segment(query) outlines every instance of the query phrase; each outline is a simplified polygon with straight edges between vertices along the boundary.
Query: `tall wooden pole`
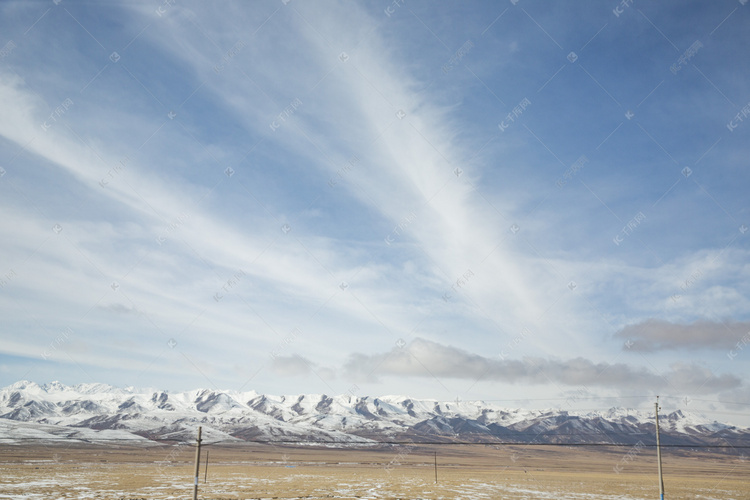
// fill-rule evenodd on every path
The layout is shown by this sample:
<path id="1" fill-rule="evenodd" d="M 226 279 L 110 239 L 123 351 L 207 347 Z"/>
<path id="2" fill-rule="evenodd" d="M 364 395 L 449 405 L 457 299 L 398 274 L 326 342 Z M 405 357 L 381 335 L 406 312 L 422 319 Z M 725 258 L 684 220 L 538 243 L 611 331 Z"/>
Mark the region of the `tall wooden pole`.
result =
<path id="1" fill-rule="evenodd" d="M 435 483 L 439 482 L 438 481 L 437 468 L 437 453 L 435 450 L 434 455 L 434 465 L 435 479 Z"/>
<path id="2" fill-rule="evenodd" d="M 198 492 L 199 470 L 200 457 L 201 439 L 202 427 L 198 426 L 198 433 L 196 449 L 195 468 L 194 479 L 193 500 L 198 500 Z"/>
<path id="3" fill-rule="evenodd" d="M 657 400 L 655 404 L 656 426 L 656 436 L 657 454 L 658 466 L 659 484 L 660 500 L 664 500 L 664 489 L 662 471 L 662 463 L 660 446 L 659 423 L 658 411 L 659 413 L 658 395 Z"/>
<path id="4" fill-rule="evenodd" d="M 204 483 L 207 483 L 207 474 L 209 458 L 209 451 L 207 448 L 206 459 L 205 468 L 204 479 Z"/>

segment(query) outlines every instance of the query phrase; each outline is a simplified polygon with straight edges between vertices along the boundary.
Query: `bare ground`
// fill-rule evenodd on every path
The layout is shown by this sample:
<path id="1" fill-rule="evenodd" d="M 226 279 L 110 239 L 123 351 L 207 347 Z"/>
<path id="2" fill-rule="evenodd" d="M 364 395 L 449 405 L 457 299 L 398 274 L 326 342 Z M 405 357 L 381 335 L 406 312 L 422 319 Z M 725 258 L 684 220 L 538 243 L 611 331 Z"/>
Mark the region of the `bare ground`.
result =
<path id="1" fill-rule="evenodd" d="M 488 498 L 594 499 L 658 499 L 657 467 L 654 448 L 585 448 L 550 446 L 396 446 L 373 450 L 245 445 L 241 446 L 207 446 L 203 448 L 199 487 L 199 499 L 365 499 L 476 499 Z M 161 499 L 192 498 L 194 448 L 187 446 L 122 447 L 93 445 L 86 447 L 48 447 L 0 446 L 0 499 Z M 666 499 L 750 499 L 750 460 L 723 454 L 667 449 L 663 455 Z M 435 481 L 434 454 L 436 450 L 438 481 Z M 208 472 L 205 476 L 206 451 L 208 455 Z"/>

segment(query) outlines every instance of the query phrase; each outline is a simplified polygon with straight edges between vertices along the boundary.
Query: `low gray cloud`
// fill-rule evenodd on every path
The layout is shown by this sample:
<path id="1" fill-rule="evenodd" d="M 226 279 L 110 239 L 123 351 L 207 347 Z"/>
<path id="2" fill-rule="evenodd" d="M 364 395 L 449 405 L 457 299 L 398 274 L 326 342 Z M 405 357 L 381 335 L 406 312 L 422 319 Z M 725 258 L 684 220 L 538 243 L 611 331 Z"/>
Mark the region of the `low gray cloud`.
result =
<path id="1" fill-rule="evenodd" d="M 702 320 L 687 324 L 681 324 L 655 319 L 650 319 L 636 324 L 627 326 L 615 333 L 615 337 L 624 340 L 624 349 L 646 352 L 669 350 L 690 349 L 694 350 L 701 349 L 729 350 L 745 335 L 750 331 L 750 322 L 719 322 Z"/>
<path id="2" fill-rule="evenodd" d="M 726 391 L 719 394 L 719 402 L 728 409 L 739 412 L 746 413 L 750 410 L 750 386 L 746 385 L 745 386 Z"/>
<path id="3" fill-rule="evenodd" d="M 706 368 L 693 363 L 676 363 L 660 374 L 648 369 L 620 363 L 595 362 L 581 357 L 565 360 L 531 357 L 514 360 L 494 359 L 471 353 L 461 349 L 418 338 L 403 347 L 395 347 L 389 352 L 371 355 L 361 354 L 352 354 L 345 367 L 346 375 L 357 380 L 376 380 L 382 376 L 401 376 L 468 379 L 514 383 L 549 384 L 572 386 L 594 386 L 624 390 L 636 389 L 646 391 L 664 390 L 697 394 L 713 393 L 742 386 L 742 380 L 730 374 L 716 375 Z"/>
<path id="4" fill-rule="evenodd" d="M 295 376 L 306 375 L 312 372 L 312 364 L 309 360 L 299 355 L 295 354 L 290 356 L 278 356 L 273 359 L 270 368 L 274 374 L 283 377 L 291 377 Z"/>

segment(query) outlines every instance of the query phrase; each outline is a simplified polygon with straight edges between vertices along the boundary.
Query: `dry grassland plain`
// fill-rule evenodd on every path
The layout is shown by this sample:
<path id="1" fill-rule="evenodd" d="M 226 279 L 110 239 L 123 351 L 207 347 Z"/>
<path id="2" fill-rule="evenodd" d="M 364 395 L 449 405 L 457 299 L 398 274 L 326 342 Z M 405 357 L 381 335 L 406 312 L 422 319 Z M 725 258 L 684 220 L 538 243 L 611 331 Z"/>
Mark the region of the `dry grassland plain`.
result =
<path id="1" fill-rule="evenodd" d="M 266 445 L 214 446 L 203 447 L 198 498 L 207 499 L 559 499 L 658 499 L 657 467 L 654 448 L 531 446 L 396 446 L 370 450 L 336 449 Z M 141 447 L 93 446 L 51 447 L 0 446 L 0 499 L 192 499 L 195 448 L 187 445 Z M 665 497 L 669 499 L 750 499 L 750 460 L 725 454 L 666 449 L 663 453 Z M 434 452 L 437 452 L 437 482 L 435 481 Z M 205 467 L 206 451 L 209 455 L 207 476 Z"/>

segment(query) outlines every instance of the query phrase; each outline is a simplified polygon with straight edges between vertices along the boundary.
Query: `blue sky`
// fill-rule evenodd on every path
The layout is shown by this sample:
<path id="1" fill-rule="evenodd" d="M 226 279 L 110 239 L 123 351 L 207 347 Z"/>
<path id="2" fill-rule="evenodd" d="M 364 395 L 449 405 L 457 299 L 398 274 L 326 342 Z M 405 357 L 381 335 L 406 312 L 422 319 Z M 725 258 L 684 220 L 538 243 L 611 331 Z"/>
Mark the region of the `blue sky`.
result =
<path id="1" fill-rule="evenodd" d="M 648 405 L 656 394 L 668 397 L 664 405 L 737 422 L 750 400 L 750 346 L 747 172 L 750 126 L 748 7 L 744 1 L 632 3 L 511 1 L 487 2 L 253 2 L 4 2 L 0 7 L 0 170 L 1 385 L 19 380 L 108 383 L 179 390 L 206 386 L 281 394 L 306 393 L 407 394 L 418 398 L 505 400 L 509 406 L 598 408 Z"/>

